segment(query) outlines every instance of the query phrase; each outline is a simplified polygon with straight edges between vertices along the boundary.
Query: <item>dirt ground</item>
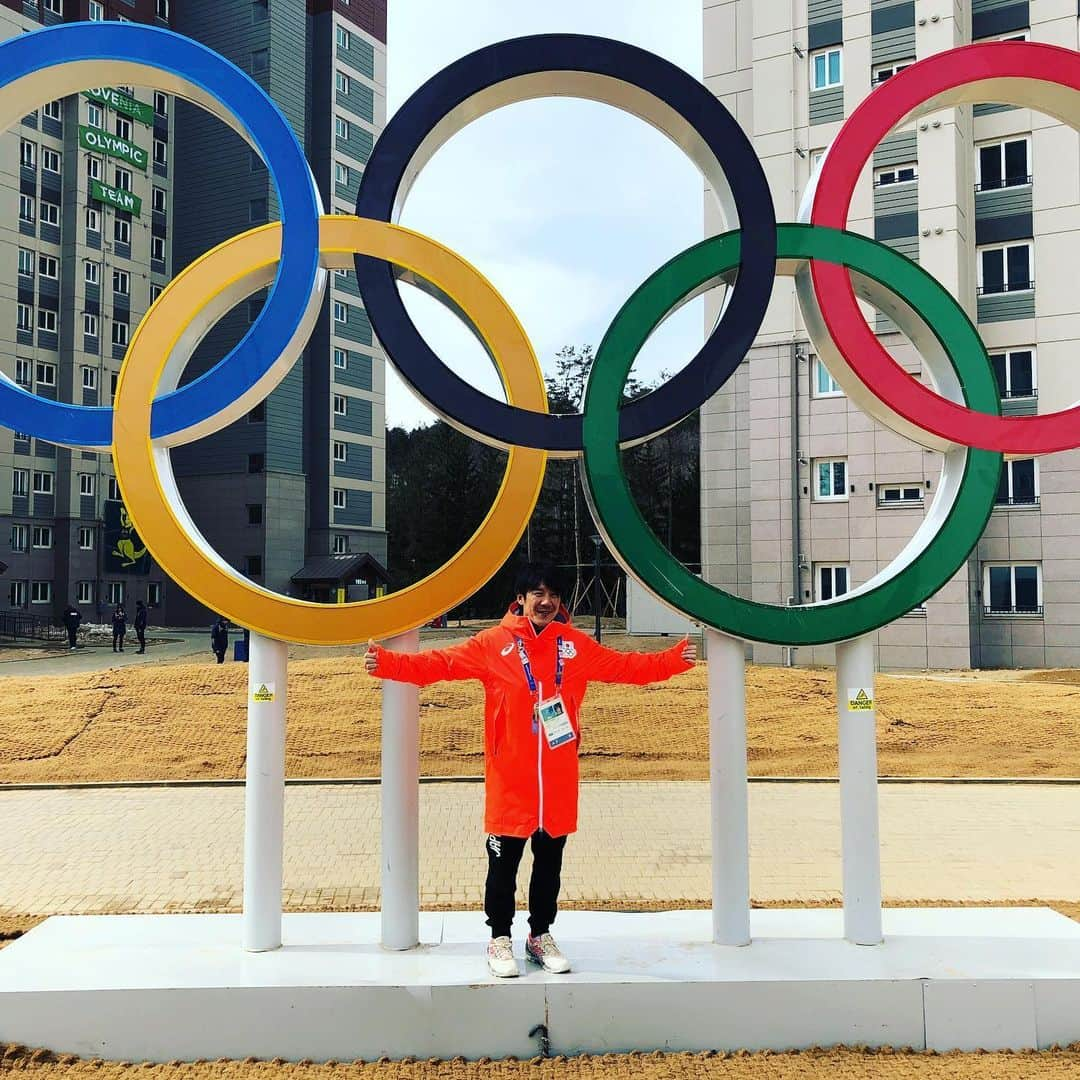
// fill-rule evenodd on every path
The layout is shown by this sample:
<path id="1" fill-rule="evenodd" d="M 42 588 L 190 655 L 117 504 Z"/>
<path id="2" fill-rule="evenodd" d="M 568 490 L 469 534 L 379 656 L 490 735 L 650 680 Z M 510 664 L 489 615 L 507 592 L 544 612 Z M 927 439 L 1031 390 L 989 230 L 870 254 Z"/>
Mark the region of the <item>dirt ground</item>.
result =
<path id="1" fill-rule="evenodd" d="M 188 662 L 113 669 L 86 676 L 1 677 L 0 783 L 220 779 L 244 776 L 246 666 Z M 879 770 L 885 776 L 1080 777 L 1080 672 L 1072 671 L 880 675 L 877 682 Z M 647 688 L 592 685 L 583 711 L 582 774 L 585 779 L 706 779 L 708 766 L 706 668 L 701 664 L 692 672 Z M 379 772 L 380 684 L 364 674 L 356 649 L 312 654 L 303 650 L 291 661 L 288 694 L 288 775 L 315 778 L 377 776 Z M 747 677 L 749 762 L 752 776 L 827 776 L 836 774 L 835 687 L 831 671 L 750 666 Z M 454 683 L 422 690 L 421 766 L 425 776 L 479 775 L 483 772 L 482 697 L 478 683 Z M 671 639 L 630 639 L 610 638 L 616 646 L 646 650 L 671 646 Z"/>

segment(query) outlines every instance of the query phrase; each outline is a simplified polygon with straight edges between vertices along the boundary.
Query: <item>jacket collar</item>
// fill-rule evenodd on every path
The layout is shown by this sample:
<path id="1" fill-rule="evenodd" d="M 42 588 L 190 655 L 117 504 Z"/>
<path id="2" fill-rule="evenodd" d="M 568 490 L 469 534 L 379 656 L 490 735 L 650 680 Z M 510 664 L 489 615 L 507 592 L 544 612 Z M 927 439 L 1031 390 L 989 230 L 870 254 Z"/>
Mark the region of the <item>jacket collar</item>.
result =
<path id="1" fill-rule="evenodd" d="M 516 636 L 525 639 L 532 639 L 540 636 L 536 632 L 531 621 L 524 616 L 522 606 L 515 601 L 511 603 L 506 614 L 502 618 L 501 625 Z M 561 605 L 559 610 L 552 624 L 572 625 L 572 618 L 565 605 Z"/>

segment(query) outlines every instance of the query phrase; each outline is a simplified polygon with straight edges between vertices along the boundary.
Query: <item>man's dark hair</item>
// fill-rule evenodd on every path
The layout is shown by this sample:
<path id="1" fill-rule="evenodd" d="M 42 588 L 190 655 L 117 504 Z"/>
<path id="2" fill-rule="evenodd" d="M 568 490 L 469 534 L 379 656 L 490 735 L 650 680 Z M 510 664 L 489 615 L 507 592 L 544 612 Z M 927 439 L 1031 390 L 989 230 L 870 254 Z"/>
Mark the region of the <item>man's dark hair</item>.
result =
<path id="1" fill-rule="evenodd" d="M 532 562 L 523 565 L 518 571 L 515 579 L 514 592 L 515 596 L 526 594 L 542 585 L 546 587 L 561 598 L 566 597 L 565 583 L 559 569 L 552 564 L 541 562 Z"/>

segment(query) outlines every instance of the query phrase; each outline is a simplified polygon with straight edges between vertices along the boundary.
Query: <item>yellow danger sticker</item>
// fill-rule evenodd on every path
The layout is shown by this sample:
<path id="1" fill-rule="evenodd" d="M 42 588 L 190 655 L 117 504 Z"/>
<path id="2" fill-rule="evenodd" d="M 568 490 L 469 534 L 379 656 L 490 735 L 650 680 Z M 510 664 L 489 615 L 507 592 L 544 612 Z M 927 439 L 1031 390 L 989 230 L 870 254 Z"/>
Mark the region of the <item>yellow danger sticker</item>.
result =
<path id="1" fill-rule="evenodd" d="M 849 688 L 847 693 L 848 701 L 847 705 L 848 711 L 873 711 L 874 707 L 873 690 L 870 688 L 861 687 L 863 688 Z"/>
<path id="2" fill-rule="evenodd" d="M 258 685 L 252 692 L 252 702 L 273 702 L 275 699 L 275 683 L 271 682 L 266 682 Z"/>

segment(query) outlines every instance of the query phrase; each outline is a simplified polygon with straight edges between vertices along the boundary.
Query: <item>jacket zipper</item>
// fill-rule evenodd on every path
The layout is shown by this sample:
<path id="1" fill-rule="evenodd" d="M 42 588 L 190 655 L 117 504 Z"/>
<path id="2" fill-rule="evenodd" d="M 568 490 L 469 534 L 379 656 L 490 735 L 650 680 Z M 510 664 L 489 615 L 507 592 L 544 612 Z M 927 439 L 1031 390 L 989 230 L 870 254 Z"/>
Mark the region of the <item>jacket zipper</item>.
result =
<path id="1" fill-rule="evenodd" d="M 538 703 L 543 700 L 542 689 L 542 683 L 538 683 L 537 710 L 536 714 L 537 728 L 537 769 L 539 789 L 538 832 L 543 830 L 544 791 L 542 769 L 542 725 L 539 718 Z"/>

